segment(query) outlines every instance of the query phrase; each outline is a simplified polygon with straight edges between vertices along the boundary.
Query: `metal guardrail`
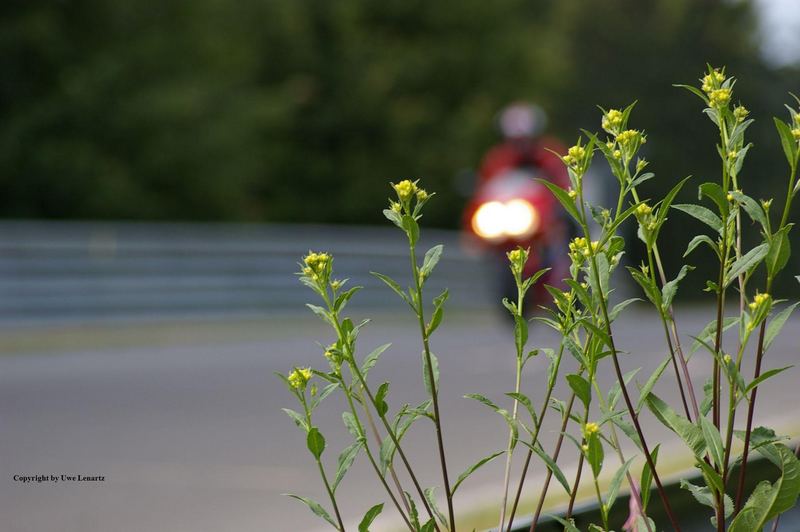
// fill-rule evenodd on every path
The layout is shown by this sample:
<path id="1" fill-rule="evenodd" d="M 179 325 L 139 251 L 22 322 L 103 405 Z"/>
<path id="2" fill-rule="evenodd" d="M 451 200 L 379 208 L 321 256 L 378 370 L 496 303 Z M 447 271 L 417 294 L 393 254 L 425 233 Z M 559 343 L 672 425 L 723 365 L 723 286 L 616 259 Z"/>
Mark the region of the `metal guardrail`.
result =
<path id="1" fill-rule="evenodd" d="M 0 221 L 0 320 L 5 323 L 47 320 L 246 314 L 301 308 L 312 296 L 293 276 L 301 256 L 310 249 L 334 252 L 337 277 L 350 278 L 352 283 L 378 289 L 363 290 L 350 304 L 363 307 L 389 307 L 401 303 L 368 272 L 375 270 L 393 277 L 403 284 L 408 282 L 407 246 L 402 235 L 392 228 L 296 225 L 136 223 Z M 446 286 L 450 287 L 452 304 L 464 307 L 486 306 L 491 299 L 485 278 L 490 270 L 485 262 L 461 248 L 457 231 L 426 230 L 420 245 L 422 249 L 439 242 L 445 245 L 445 252 L 427 290 L 432 297 Z"/>

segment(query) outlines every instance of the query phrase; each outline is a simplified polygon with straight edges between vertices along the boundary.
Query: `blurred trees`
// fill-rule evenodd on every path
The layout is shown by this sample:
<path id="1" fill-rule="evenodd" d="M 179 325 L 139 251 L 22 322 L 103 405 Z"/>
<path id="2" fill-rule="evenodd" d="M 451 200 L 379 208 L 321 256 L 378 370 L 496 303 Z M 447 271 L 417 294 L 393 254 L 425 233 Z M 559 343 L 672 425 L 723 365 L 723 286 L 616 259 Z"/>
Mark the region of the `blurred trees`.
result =
<path id="1" fill-rule="evenodd" d="M 797 87 L 797 71 L 769 71 L 759 54 L 752 6 L 746 1 L 612 0 L 600 3 L 537 0 L 383 1 L 177 0 L 158 2 L 7 0 L 0 8 L 0 215 L 7 217 L 50 217 L 359 222 L 378 222 L 389 180 L 420 176 L 440 197 L 432 204 L 429 221 L 442 226 L 456 225 L 462 201 L 452 189 L 453 175 L 461 168 L 476 166 L 485 150 L 495 141 L 494 114 L 512 99 L 534 100 L 550 111 L 551 131 L 571 142 L 578 127 L 598 128 L 599 114 L 594 105 L 617 106 L 639 99 L 633 125 L 650 131 L 649 155 L 659 179 L 652 182 L 653 192 L 690 173 L 712 176 L 718 167 L 711 124 L 705 124 L 698 101 L 670 86 L 675 82 L 694 82 L 707 62 L 726 66 L 741 79 L 736 92 L 758 120 L 751 130 L 757 145 L 748 161 L 759 191 L 781 182 L 784 172 L 769 116 L 781 113 L 786 90 Z"/>

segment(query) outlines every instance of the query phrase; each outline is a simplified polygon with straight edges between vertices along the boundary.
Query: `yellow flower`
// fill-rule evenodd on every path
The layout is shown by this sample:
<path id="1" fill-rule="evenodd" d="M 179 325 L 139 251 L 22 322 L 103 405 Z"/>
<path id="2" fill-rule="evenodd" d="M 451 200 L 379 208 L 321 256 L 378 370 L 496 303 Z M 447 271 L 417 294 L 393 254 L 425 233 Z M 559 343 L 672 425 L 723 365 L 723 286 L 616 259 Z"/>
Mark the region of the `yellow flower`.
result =
<path id="1" fill-rule="evenodd" d="M 723 356 L 723 360 L 726 365 L 730 364 L 732 360 L 732 358 L 730 354 L 726 354 Z"/>
<path id="2" fill-rule="evenodd" d="M 523 260 L 524 254 L 523 249 L 517 248 L 507 253 L 508 260 L 513 263 L 517 263 Z"/>
<path id="3" fill-rule="evenodd" d="M 312 376 L 312 372 L 310 368 L 297 368 L 291 372 L 288 377 L 288 380 L 291 386 L 297 390 L 304 389 Z"/>
<path id="4" fill-rule="evenodd" d="M 572 199 L 575 199 L 577 195 L 577 193 L 574 189 L 570 188 L 569 188 L 567 192 L 568 196 Z"/>
<path id="5" fill-rule="evenodd" d="M 795 139 L 796 140 L 800 141 L 800 128 L 795 128 L 791 130 L 792 134 Z"/>
<path id="6" fill-rule="evenodd" d="M 617 135 L 616 139 L 619 144 L 625 147 L 636 142 L 640 140 L 643 142 L 643 138 L 641 132 L 637 130 L 626 130 Z"/>
<path id="7" fill-rule="evenodd" d="M 400 200 L 405 201 L 409 199 L 416 191 L 416 185 L 409 180 L 404 180 L 399 183 L 392 185 L 397 193 Z"/>
<path id="8" fill-rule="evenodd" d="M 586 436 L 587 437 L 588 437 L 598 432 L 599 432 L 600 428 L 598 424 L 593 422 L 587 422 L 584 428 L 584 432 Z"/>
<path id="9" fill-rule="evenodd" d="M 733 111 L 733 113 L 736 119 L 740 122 L 744 120 L 749 114 L 749 111 L 743 106 L 736 106 Z"/>
<path id="10" fill-rule="evenodd" d="M 652 208 L 650 206 L 643 202 L 638 205 L 636 209 L 636 213 L 640 216 L 644 216 L 648 215 L 652 212 Z"/>
<path id="11" fill-rule="evenodd" d="M 420 188 L 418 188 L 416 192 L 417 200 L 418 202 L 422 202 L 424 201 L 428 198 L 428 194 L 424 189 Z"/>
<path id="12" fill-rule="evenodd" d="M 770 298 L 770 295 L 766 293 L 757 293 L 754 297 L 752 302 L 749 304 L 750 310 L 755 310 L 765 304 L 769 302 Z"/>
<path id="13" fill-rule="evenodd" d="M 613 153 L 613 157 L 616 159 L 620 159 L 622 155 L 620 150 L 615 150 Z"/>
<path id="14" fill-rule="evenodd" d="M 322 275 L 325 271 L 331 259 L 330 255 L 326 253 L 320 253 L 310 252 L 304 259 L 305 266 L 303 269 L 303 273 L 308 276 L 312 277 L 315 275 Z"/>
<path id="15" fill-rule="evenodd" d="M 390 209 L 395 212 L 398 213 L 402 212 L 402 207 L 400 203 L 392 201 L 390 201 Z"/>
<path id="16" fill-rule="evenodd" d="M 610 109 L 607 113 L 603 115 L 601 125 L 604 130 L 611 131 L 616 130 L 621 125 L 623 117 L 622 113 L 618 110 L 614 109 Z"/>
<path id="17" fill-rule="evenodd" d="M 733 197 L 732 193 L 728 193 L 726 197 L 726 198 L 729 202 L 733 202 L 734 200 L 734 195 Z"/>
<path id="18" fill-rule="evenodd" d="M 705 75 L 702 80 L 702 90 L 707 93 L 713 92 L 719 85 L 725 81 L 725 77 L 723 73 L 716 69 L 710 73 Z"/>
<path id="19" fill-rule="evenodd" d="M 576 163 L 581 161 L 585 156 L 585 150 L 581 145 L 577 145 L 569 148 L 567 157 L 569 157 L 571 162 L 575 162 Z"/>
<path id="20" fill-rule="evenodd" d="M 731 150 L 730 152 L 729 150 L 728 157 L 735 160 L 736 156 L 737 158 L 739 153 L 737 151 L 733 150 Z"/>
<path id="21" fill-rule="evenodd" d="M 731 96 L 731 89 L 724 88 L 726 89 L 716 89 L 710 92 L 709 97 L 709 102 L 712 107 L 721 108 L 727 106 L 730 100 Z"/>

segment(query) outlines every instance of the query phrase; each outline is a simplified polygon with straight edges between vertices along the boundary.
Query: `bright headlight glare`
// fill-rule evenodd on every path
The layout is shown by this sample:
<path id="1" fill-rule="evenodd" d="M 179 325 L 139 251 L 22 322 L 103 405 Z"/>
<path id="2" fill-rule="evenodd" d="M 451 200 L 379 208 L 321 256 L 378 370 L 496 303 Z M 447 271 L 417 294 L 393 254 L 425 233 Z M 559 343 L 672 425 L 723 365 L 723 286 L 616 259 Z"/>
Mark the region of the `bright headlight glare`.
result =
<path id="1" fill-rule="evenodd" d="M 494 239 L 499 237 L 504 233 L 505 225 L 505 213 L 506 209 L 505 205 L 497 201 L 492 201 L 483 204 L 477 209 L 472 218 L 472 227 L 476 234 L 482 238 L 489 239 Z"/>
<path id="2" fill-rule="evenodd" d="M 518 237 L 532 234 L 539 228 L 540 220 L 538 212 L 528 201 L 521 199 L 515 199 L 504 203 L 497 201 L 490 201 L 479 206 L 472 218 L 472 227 L 476 234 L 482 238 L 491 240 L 506 236 Z"/>
<path id="3" fill-rule="evenodd" d="M 538 211 L 527 201 L 520 199 L 514 199 L 505 204 L 505 233 L 514 236 L 521 236 L 531 234 L 537 230 L 539 223 Z"/>

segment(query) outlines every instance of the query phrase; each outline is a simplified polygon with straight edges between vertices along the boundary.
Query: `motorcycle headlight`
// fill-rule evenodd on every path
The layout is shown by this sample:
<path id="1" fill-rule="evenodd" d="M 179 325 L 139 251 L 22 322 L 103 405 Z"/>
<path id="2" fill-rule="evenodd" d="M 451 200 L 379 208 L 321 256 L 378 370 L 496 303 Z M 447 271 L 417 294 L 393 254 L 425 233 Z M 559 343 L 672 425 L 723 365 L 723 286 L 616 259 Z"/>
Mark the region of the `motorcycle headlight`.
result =
<path id="1" fill-rule="evenodd" d="M 508 235 L 517 237 L 529 235 L 535 233 L 539 226 L 539 215 L 536 209 L 529 202 L 522 199 L 514 199 L 505 204 L 505 212 L 506 218 L 505 231 Z"/>
<path id="2" fill-rule="evenodd" d="M 491 201 L 480 205 L 473 215 L 472 220 L 472 228 L 479 237 L 486 239 L 496 239 L 504 234 L 505 226 L 505 205 L 497 201 Z"/>
<path id="3" fill-rule="evenodd" d="M 531 235 L 538 230 L 540 223 L 539 213 L 531 203 L 522 199 L 515 199 L 504 203 L 497 201 L 492 201 L 481 204 L 473 215 L 471 224 L 474 231 L 479 237 L 489 240 L 496 240 L 505 236 L 512 237 L 523 237 Z"/>

